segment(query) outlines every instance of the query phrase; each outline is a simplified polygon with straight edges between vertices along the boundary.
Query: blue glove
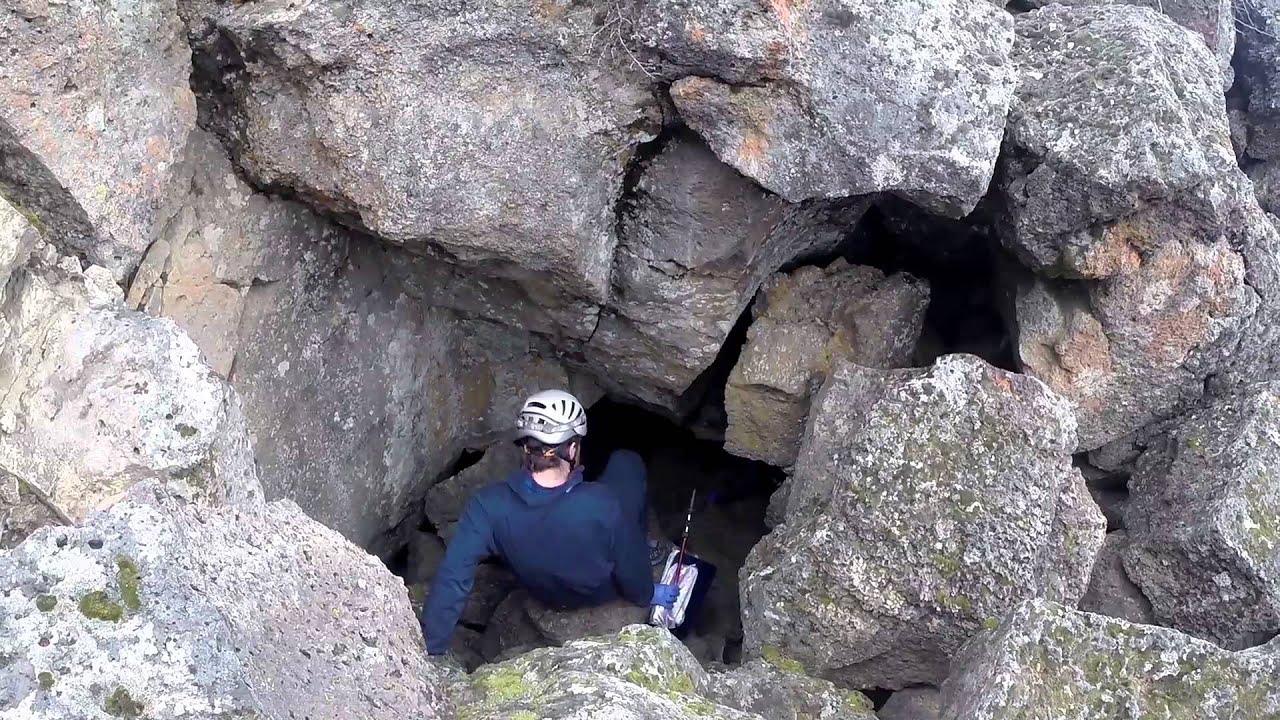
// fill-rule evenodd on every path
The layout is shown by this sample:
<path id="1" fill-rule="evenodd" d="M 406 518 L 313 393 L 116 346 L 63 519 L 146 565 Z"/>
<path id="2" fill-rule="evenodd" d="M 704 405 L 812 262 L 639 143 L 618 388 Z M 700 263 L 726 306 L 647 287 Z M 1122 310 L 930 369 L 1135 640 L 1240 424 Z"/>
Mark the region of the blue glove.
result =
<path id="1" fill-rule="evenodd" d="M 663 606 L 670 610 L 674 605 L 679 595 L 679 586 L 674 584 L 654 584 L 654 589 L 650 604 Z"/>

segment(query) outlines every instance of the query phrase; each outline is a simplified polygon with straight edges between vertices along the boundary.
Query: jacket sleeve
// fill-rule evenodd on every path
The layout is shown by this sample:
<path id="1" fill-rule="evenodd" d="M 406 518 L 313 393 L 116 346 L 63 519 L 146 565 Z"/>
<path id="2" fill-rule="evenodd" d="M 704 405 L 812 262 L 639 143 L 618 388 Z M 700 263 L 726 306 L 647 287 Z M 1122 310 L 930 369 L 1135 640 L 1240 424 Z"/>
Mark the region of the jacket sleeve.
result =
<path id="1" fill-rule="evenodd" d="M 490 522 L 482 506 L 473 498 L 468 504 L 459 522 L 454 536 L 448 545 L 444 559 L 437 571 L 422 613 L 421 622 L 428 653 L 434 655 L 444 654 L 448 651 L 451 638 L 473 586 L 475 569 L 479 562 L 494 552 Z"/>
<path id="2" fill-rule="evenodd" d="M 653 590 L 652 570 L 648 558 L 648 551 L 645 539 L 640 527 L 618 512 L 614 528 L 612 553 L 614 578 L 621 596 L 633 604 L 640 606 L 647 606 L 652 598 Z"/>

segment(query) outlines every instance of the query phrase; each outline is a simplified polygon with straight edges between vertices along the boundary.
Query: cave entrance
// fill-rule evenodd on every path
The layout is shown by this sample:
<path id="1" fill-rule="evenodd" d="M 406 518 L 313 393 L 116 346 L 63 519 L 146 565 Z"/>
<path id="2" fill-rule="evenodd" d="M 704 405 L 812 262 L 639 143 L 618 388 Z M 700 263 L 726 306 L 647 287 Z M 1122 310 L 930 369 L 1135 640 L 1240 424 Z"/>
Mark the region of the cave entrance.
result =
<path id="1" fill-rule="evenodd" d="M 684 641 L 700 661 L 733 664 L 741 659 L 742 631 L 737 575 L 752 547 L 768 532 L 764 519 L 770 497 L 786 476 L 780 468 L 730 455 L 716 441 L 705 439 L 663 416 L 605 398 L 589 410 L 589 434 L 583 448 L 587 479 L 592 481 L 614 449 L 631 449 L 643 456 L 648 472 L 650 530 L 677 544 L 683 532 L 691 491 L 697 492 L 688 551 L 716 566 L 717 574 L 702 608 Z"/>
<path id="2" fill-rule="evenodd" d="M 847 240 L 834 253 L 853 264 L 872 266 L 886 273 L 905 272 L 929 281 L 931 294 L 923 329 L 912 363 L 919 367 L 929 366 L 943 354 L 970 353 L 999 368 L 1016 371 L 1015 350 L 1002 306 L 1004 301 L 998 269 L 1006 255 L 986 214 L 981 209 L 959 221 L 932 215 L 906 202 L 885 197 L 870 208 Z"/>

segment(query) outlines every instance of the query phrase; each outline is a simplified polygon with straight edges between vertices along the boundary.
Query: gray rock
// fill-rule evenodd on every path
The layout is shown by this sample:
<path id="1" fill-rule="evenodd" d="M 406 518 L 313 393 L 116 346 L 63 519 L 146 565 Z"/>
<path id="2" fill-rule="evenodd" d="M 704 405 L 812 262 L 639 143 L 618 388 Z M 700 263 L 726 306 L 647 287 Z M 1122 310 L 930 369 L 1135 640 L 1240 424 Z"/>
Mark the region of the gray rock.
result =
<path id="1" fill-rule="evenodd" d="M 1180 25 L 1201 35 L 1205 43 L 1216 55 L 1222 78 L 1221 86 L 1224 91 L 1230 88 L 1234 80 L 1234 71 L 1231 65 L 1236 43 L 1234 0 L 1051 0 L 1025 0 L 1025 4 L 1034 9 L 1055 3 L 1067 6 L 1083 6 L 1121 4 L 1141 6 L 1159 11 Z"/>
<path id="2" fill-rule="evenodd" d="M 720 158 L 790 201 L 853 196 L 889 190 L 943 214 L 967 215 L 986 191 L 994 167 L 1014 79 L 1008 56 L 1012 40 L 1010 16 L 984 0 L 936 0 L 907 4 L 882 0 L 824 0 L 812 3 L 778 2 L 762 6 L 745 0 L 649 0 L 634 20 L 640 43 L 661 53 L 667 63 L 693 74 L 673 84 L 671 96 L 684 121 L 706 139 Z"/>
<path id="3" fill-rule="evenodd" d="M 376 560 L 306 516 L 290 501 L 214 511 L 192 506 L 151 484 L 135 487 L 127 499 L 78 528 L 45 528 L 0 560 L 0 658 L 0 706 L 33 718 L 165 717 L 182 718 L 311 716 L 339 718 L 448 717 L 440 674 L 426 664 L 419 627 L 410 612 L 402 584 Z"/>
<path id="4" fill-rule="evenodd" d="M 1117 618 L 1139 624 L 1155 624 L 1151 604 L 1143 594 L 1140 588 L 1131 581 L 1124 568 L 1123 558 L 1128 543 L 1127 534 L 1123 531 L 1108 533 L 1105 543 L 1097 556 L 1088 590 L 1079 602 L 1079 610 Z"/>
<path id="5" fill-rule="evenodd" d="M 0 198 L 25 208 L 48 233 L 48 240 L 66 254 L 78 255 L 110 271 L 117 281 L 127 277 L 165 224 L 186 167 L 180 162 L 197 113 L 189 82 L 192 65 L 174 0 L 141 3 L 28 0 L 13 0 L 0 15 L 0 43 L 7 49 L 0 73 Z"/>
<path id="6" fill-rule="evenodd" d="M 1123 511 L 1129 497 L 1127 491 L 1100 488 L 1090 484 L 1089 491 L 1093 499 L 1098 505 L 1106 520 L 1108 533 L 1124 529 Z"/>
<path id="7" fill-rule="evenodd" d="M 1045 596 L 1074 604 L 1083 593 L 1104 533 L 1104 521 L 1071 461 L 1075 424 L 1070 406 L 1035 379 L 998 370 L 971 356 L 945 356 L 930 369 L 886 371 L 841 364 L 817 396 L 791 484 L 786 520 L 753 549 L 741 573 L 746 656 L 783 657 L 843 686 L 897 688 L 940 681 L 947 673 L 948 660 L 967 640 L 1022 599 Z"/>
<path id="8" fill-rule="evenodd" d="M 483 653 L 490 661 L 507 658 L 534 648 L 559 645 L 572 641 L 599 635 L 615 633 L 627 626 L 647 623 L 649 608 L 635 606 L 626 601 L 620 600 L 598 606 L 569 611 L 560 611 L 549 608 L 531 597 L 522 589 L 517 589 L 505 597 L 492 615 L 484 632 Z"/>
<path id="9" fill-rule="evenodd" d="M 879 720 L 937 720 L 939 712 L 940 694 L 936 688 L 926 686 L 902 689 L 894 692 L 876 714 Z"/>
<path id="10" fill-rule="evenodd" d="M 497 607 L 484 631 L 481 643 L 481 651 L 485 659 L 491 662 L 498 662 L 515 656 L 530 650 L 547 646 L 552 644 L 540 633 L 527 614 L 526 605 L 530 600 L 524 589 L 517 589 L 509 594 Z"/>
<path id="11" fill-rule="evenodd" d="M 680 397 L 713 362 L 729 333 L 764 279 L 793 258 L 829 251 L 854 227 L 867 207 L 866 202 L 789 204 L 766 192 L 722 162 L 696 137 L 677 135 L 647 164 L 621 217 L 621 237 L 614 261 L 612 296 L 585 348 L 586 359 L 611 389 L 657 407 L 678 409 Z"/>
<path id="12" fill-rule="evenodd" d="M 430 244 L 446 250 L 459 265 L 487 268 L 529 281 L 548 278 L 577 296 L 600 301 L 607 293 L 614 246 L 615 205 L 622 191 L 624 173 L 637 145 L 654 138 L 662 114 L 642 72 L 627 62 L 614 63 L 603 57 L 610 34 L 601 31 L 603 19 L 563 1 L 538 4 L 509 1 L 465 8 L 446 2 L 241 3 L 230 0 L 206 0 L 183 5 L 193 32 L 198 85 L 211 100 L 209 119 L 232 146 L 238 164 L 261 185 L 290 187 L 311 204 L 345 215 L 388 241 L 413 247 Z"/>
<path id="13" fill-rule="evenodd" d="M 448 691 L 461 716 L 474 720 L 510 720 L 514 718 L 572 718 L 576 720 L 691 720 L 708 717 L 727 720 L 764 720 L 761 716 L 718 705 L 706 697 L 707 675 L 690 653 L 665 630 L 637 624 L 612 635 L 574 641 L 562 647 L 539 649 L 499 664 L 482 667 L 471 676 L 452 683 Z"/>
<path id="14" fill-rule="evenodd" d="M 466 625 L 485 627 L 493 622 L 497 610 L 503 601 L 511 595 L 516 585 L 516 580 L 510 571 L 501 566 L 493 564 L 482 564 L 476 567 L 473 587 L 459 619 L 461 624 L 458 629 Z M 419 611 L 429 596 L 435 573 L 434 570 L 424 578 L 409 585 L 410 595 Z M 473 644 L 478 653 L 482 645 L 481 638 L 478 633 Z"/>
<path id="15" fill-rule="evenodd" d="M 1274 252 L 1269 239 L 1275 233 L 1259 210 L 1233 155 L 1216 62 L 1204 45 L 1167 18 L 1147 8 L 1127 6 L 1069 7 L 1055 5 L 1018 16 L 1014 55 L 1023 73 L 1011 114 L 999 187 L 1007 215 L 1000 231 L 1004 242 L 1042 276 L 1020 280 L 1015 299 L 1018 356 L 1023 368 L 1075 403 L 1080 423 L 1080 449 L 1092 449 L 1174 413 L 1203 394 L 1207 377 L 1225 371 L 1234 349 L 1253 334 L 1261 337 L 1248 355 L 1252 368 L 1273 364 L 1261 338 L 1273 334 L 1259 307 L 1274 305 Z"/>
<path id="16" fill-rule="evenodd" d="M 518 450 L 511 443 L 500 443 L 487 449 L 479 461 L 456 474 L 432 486 L 427 492 L 424 504 L 426 517 L 441 533 L 446 540 L 451 539 L 453 529 L 473 494 L 483 486 L 504 481 L 510 472 L 518 468 L 520 459 Z"/>
<path id="17" fill-rule="evenodd" d="M 904 273 L 887 277 L 874 268 L 851 265 L 840 259 L 823 268 L 807 266 L 788 274 L 776 274 L 765 284 L 753 310 L 753 319 L 743 351 L 728 380 L 724 398 L 728 419 L 724 448 L 730 453 L 784 467 L 795 462 L 809 409 L 811 394 L 824 382 L 833 364 L 845 360 L 869 367 L 895 368 L 908 366 L 919 338 L 929 298 L 928 284 Z"/>
<path id="18" fill-rule="evenodd" d="M 707 697 L 722 705 L 757 714 L 770 720 L 876 720 L 871 701 L 861 693 L 838 688 L 828 681 L 812 678 L 800 673 L 777 667 L 764 660 L 757 659 L 727 672 L 709 674 Z"/>
<path id="19" fill-rule="evenodd" d="M 488 324 L 467 325 L 453 312 L 435 308 L 416 295 L 415 264 L 403 251 L 388 249 L 325 221 L 304 206 L 256 194 L 236 176 L 220 147 L 202 134 L 193 142 L 191 162 L 198 168 L 188 199 L 163 240 L 152 248 L 130 291 L 131 301 L 186 328 L 241 394 L 255 439 L 255 454 L 268 496 L 291 498 L 315 518 L 378 553 L 384 532 L 406 516 L 425 490 L 465 448 L 486 446 L 507 428 L 522 397 L 539 386 L 563 386 L 569 381 L 560 364 L 535 358 L 527 335 Z"/>
<path id="20" fill-rule="evenodd" d="M 420 531 L 414 531 L 409 535 L 407 549 L 407 567 L 405 575 L 406 584 L 428 583 L 434 576 L 436 571 L 444 556 L 445 550 L 445 544 L 437 535 Z"/>
<path id="21" fill-rule="evenodd" d="M 1261 652 L 1232 653 L 1169 629 L 1140 625 L 1089 613 L 1076 612 L 1048 601 L 1030 600 L 1017 607 L 995 631 L 976 638 L 954 664 L 954 673 L 943 686 L 941 720 L 1010 720 L 1029 717 L 1060 718 L 1066 720 L 1111 720 L 1118 717 L 1169 720 L 1184 718 L 1272 718 L 1280 716 L 1280 687 L 1273 681 L 1280 670 L 1280 654 Z"/>
<path id="22" fill-rule="evenodd" d="M 1129 575 L 1151 601 L 1158 622 L 1231 649 L 1255 645 L 1280 631 L 1280 488 L 1273 471 L 1280 459 L 1280 403 L 1277 385 L 1262 384 L 1243 396 L 1221 400 L 1211 407 L 1190 413 L 1140 457 L 1131 482 L 1131 498 L 1124 515 L 1130 541 L 1123 561 Z"/>
<path id="23" fill-rule="evenodd" d="M 151 478 L 166 480 L 192 498 L 215 503 L 261 500 L 263 493 L 257 478 L 238 395 L 203 363 L 197 346 L 172 323 L 127 310 L 110 274 L 95 265 L 83 271 L 79 260 L 61 256 L 32 232 L 29 225 L 8 205 L 0 202 L 0 257 L 13 258 L 3 266 L 12 267 L 0 303 L 0 475 L 13 473 L 41 489 L 76 522 L 138 481 Z M 6 512 L 0 545 L 11 546 L 51 518 L 35 498 L 25 496 Z"/>
<path id="24" fill-rule="evenodd" d="M 1252 164 L 1248 168 L 1247 173 L 1252 183 L 1255 194 L 1262 209 L 1269 213 L 1274 214 L 1280 210 L 1280 162 L 1268 161 Z"/>

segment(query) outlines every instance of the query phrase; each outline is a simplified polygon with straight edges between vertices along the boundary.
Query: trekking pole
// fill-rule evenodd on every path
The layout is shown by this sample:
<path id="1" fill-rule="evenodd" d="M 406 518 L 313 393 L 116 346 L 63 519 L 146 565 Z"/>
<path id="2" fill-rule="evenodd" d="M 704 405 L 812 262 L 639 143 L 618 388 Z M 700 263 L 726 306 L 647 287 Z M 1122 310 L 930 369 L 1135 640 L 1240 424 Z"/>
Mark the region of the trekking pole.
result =
<path id="1" fill-rule="evenodd" d="M 682 568 L 682 563 L 690 531 L 691 520 L 696 496 L 696 488 L 692 491 L 686 519 L 686 523 L 684 527 L 680 550 L 677 561 L 676 572 L 674 578 L 674 582 L 678 587 Z"/>

